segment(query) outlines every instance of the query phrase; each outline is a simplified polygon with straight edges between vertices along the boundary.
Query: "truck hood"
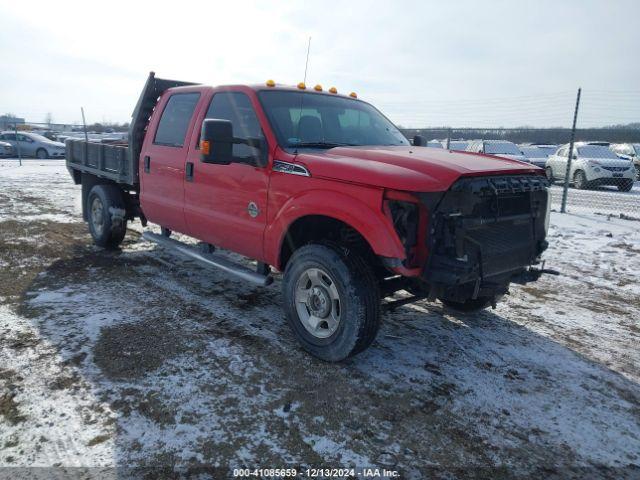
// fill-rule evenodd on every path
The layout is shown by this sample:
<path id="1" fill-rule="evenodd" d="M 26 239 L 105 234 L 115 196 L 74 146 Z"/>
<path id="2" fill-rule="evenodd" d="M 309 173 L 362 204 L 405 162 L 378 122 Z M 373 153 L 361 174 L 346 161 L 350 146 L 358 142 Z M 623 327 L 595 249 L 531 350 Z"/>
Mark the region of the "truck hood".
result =
<path id="1" fill-rule="evenodd" d="M 489 155 L 413 146 L 373 146 L 369 147 L 338 147 L 327 150 L 301 153 L 297 155 L 296 160 L 305 165 L 313 177 L 318 177 L 399 190 L 419 192 L 440 191 L 447 190 L 460 176 L 472 176 L 528 173 L 543 174 L 543 170 L 530 164 L 519 161 Z"/>

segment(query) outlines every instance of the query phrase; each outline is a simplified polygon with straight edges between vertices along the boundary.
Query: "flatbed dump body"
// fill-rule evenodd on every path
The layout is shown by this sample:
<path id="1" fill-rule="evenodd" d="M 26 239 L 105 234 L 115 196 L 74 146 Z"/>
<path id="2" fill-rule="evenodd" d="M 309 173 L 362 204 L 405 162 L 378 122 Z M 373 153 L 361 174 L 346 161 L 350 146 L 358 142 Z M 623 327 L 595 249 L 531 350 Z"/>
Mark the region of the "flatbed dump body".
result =
<path id="1" fill-rule="evenodd" d="M 67 167 L 77 183 L 80 183 L 80 177 L 82 172 L 119 183 L 135 189 L 139 183 L 139 159 L 144 137 L 150 117 L 161 94 L 169 88 L 182 86 L 195 85 L 195 83 L 189 82 L 156 78 L 154 72 L 151 72 L 142 91 L 132 115 L 132 120 L 129 128 L 127 145 L 112 145 L 76 139 L 69 139 L 65 142 L 66 150 Z"/>

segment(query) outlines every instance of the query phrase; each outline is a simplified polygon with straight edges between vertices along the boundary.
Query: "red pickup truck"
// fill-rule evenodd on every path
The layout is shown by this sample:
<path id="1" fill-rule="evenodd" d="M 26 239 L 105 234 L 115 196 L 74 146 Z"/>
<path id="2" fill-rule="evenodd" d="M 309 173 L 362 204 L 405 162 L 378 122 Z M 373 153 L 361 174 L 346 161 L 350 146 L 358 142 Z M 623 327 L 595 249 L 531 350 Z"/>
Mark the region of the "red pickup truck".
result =
<path id="1" fill-rule="evenodd" d="M 284 309 L 293 332 L 305 350 L 324 360 L 338 361 L 366 349 L 375 338 L 380 322 L 381 305 L 395 306 L 420 299 L 439 300 L 450 308 L 469 312 L 492 305 L 507 292 L 511 281 L 535 280 L 544 270 L 535 267 L 547 245 L 545 239 L 549 218 L 549 189 L 543 170 L 526 163 L 493 156 L 422 147 L 419 136 L 411 144 L 396 127 L 373 106 L 356 98 L 356 94 L 342 95 L 333 88 L 276 85 L 272 80 L 260 85 L 209 86 L 159 79 L 151 73 L 134 111 L 127 145 L 110 145 L 74 140 L 66 141 L 67 166 L 76 184 L 82 184 L 83 214 L 96 245 L 115 249 L 124 238 L 127 222 L 137 218 L 160 225 L 162 234 L 144 233 L 145 238 L 251 282 L 267 286 L 272 280 L 272 269 L 284 272 L 282 283 Z M 218 247 L 236 252 L 255 261 L 255 271 L 213 251 Z M 180 232 L 201 241 L 200 248 L 170 238 L 171 232 Z M 382 305 L 381 301 L 399 290 L 413 294 Z"/>

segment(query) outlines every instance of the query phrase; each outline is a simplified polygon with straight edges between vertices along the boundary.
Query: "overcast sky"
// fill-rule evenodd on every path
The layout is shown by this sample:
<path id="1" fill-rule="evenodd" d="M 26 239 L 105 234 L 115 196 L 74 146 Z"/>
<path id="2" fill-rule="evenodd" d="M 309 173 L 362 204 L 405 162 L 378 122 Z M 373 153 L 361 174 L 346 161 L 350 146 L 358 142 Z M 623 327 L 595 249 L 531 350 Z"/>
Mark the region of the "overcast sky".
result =
<path id="1" fill-rule="evenodd" d="M 42 121 L 49 111 L 57 122 L 79 122 L 81 105 L 85 107 L 88 121 L 128 121 L 148 71 L 154 70 L 157 76 L 213 84 L 262 82 L 273 77 L 279 83 L 295 84 L 303 78 L 308 36 L 312 37 L 307 83 L 337 87 L 340 92 L 355 91 L 402 126 L 557 126 L 570 124 L 577 87 L 584 88 L 584 104 L 579 121 L 581 126 L 640 121 L 640 0 L 584 1 L 397 1 L 247 2 L 243 1 L 161 2 L 126 1 L 96 2 L 29 1 L 28 7 L 23 2 L 0 0 L 0 113 L 11 112 L 33 121 Z"/>

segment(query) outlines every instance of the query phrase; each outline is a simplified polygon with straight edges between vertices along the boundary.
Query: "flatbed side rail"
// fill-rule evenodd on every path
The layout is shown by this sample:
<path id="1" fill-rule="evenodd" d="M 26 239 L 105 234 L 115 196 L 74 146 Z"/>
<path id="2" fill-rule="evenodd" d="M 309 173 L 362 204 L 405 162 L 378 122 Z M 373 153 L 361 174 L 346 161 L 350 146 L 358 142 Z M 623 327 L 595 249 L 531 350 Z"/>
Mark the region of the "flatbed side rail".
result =
<path id="1" fill-rule="evenodd" d="M 69 167 L 101 177 L 108 178 L 117 182 L 131 185 L 128 169 L 128 147 L 97 143 L 80 140 L 67 139 L 65 143 L 66 147 L 66 160 Z"/>

